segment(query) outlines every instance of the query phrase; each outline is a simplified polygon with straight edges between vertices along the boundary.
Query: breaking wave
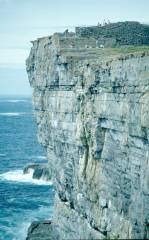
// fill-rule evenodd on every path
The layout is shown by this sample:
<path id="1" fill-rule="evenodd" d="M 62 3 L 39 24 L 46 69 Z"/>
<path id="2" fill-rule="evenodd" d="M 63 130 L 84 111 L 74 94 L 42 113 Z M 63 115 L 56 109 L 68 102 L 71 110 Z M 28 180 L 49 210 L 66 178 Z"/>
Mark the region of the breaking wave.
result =
<path id="1" fill-rule="evenodd" d="M 52 182 L 50 181 L 46 181 L 42 179 L 33 179 L 33 174 L 34 170 L 30 169 L 28 173 L 24 174 L 23 171 L 24 170 L 17 170 L 11 171 L 4 173 L 0 174 L 0 178 L 1 180 L 12 181 L 22 183 L 28 183 L 40 185 L 52 185 Z"/>
<path id="2" fill-rule="evenodd" d="M 43 159 L 43 160 L 48 158 L 46 156 L 42 156 L 42 154 L 40 157 L 40 155 L 35 158 L 39 159 Z"/>
<path id="3" fill-rule="evenodd" d="M 8 99 L 4 100 L 5 99 L 1 100 L 0 101 L 0 102 L 4 102 L 13 103 L 26 102 L 30 101 L 27 99 L 12 99 L 8 100 L 10 99 L 6 100 Z"/>
<path id="4" fill-rule="evenodd" d="M 29 114 L 31 113 L 25 112 L 7 112 L 5 113 L 0 113 L 0 116 L 9 116 L 7 117 L 19 116 Z"/>

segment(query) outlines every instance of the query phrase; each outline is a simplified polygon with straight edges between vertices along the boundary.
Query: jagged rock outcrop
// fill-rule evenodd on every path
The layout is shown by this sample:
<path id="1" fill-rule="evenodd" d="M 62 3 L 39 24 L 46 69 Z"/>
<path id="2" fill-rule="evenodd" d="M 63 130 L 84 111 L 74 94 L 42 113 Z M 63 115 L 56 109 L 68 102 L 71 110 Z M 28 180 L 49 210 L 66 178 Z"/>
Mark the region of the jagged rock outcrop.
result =
<path id="1" fill-rule="evenodd" d="M 60 238 L 55 231 L 55 226 L 53 229 L 53 226 L 50 220 L 41 222 L 36 221 L 32 223 L 28 230 L 28 235 L 26 239 L 27 240 L 33 239 L 34 240 L 42 240 L 40 239 L 49 240 L 56 240 Z"/>
<path id="2" fill-rule="evenodd" d="M 33 42 L 33 46 L 27 62 L 27 70 L 30 82 L 33 89 L 33 97 L 34 109 L 38 127 L 38 140 L 46 148 L 56 192 L 55 207 L 54 215 L 48 231 L 49 239 L 54 238 L 54 232 L 58 239 L 93 239 L 114 238 L 118 239 L 149 238 L 149 47 L 109 48 L 99 49 L 96 45 L 97 40 L 93 37 L 82 37 L 67 33 L 61 34 L 56 33 L 52 36 L 39 39 Z M 35 239 L 31 233 L 29 239 Z"/>
<path id="3" fill-rule="evenodd" d="M 50 181 L 51 179 L 51 170 L 49 165 L 45 163 L 40 164 L 36 163 L 32 163 L 34 164 L 30 164 L 26 166 L 23 170 L 23 173 L 26 174 L 30 172 L 30 170 L 33 170 L 33 179 L 42 179 L 46 181 Z"/>

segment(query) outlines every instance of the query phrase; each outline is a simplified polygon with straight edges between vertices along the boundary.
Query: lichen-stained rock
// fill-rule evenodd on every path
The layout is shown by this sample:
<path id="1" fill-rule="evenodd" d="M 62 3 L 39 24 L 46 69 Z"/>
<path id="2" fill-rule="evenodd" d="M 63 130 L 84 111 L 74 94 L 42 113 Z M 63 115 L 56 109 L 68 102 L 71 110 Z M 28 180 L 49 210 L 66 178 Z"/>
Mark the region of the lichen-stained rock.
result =
<path id="1" fill-rule="evenodd" d="M 73 34 L 66 36 L 62 34 L 54 34 L 53 36 L 35 40 L 29 57 L 27 61 L 27 70 L 30 82 L 33 89 L 33 98 L 34 110 L 38 126 L 38 138 L 41 144 L 46 148 L 56 192 L 55 211 L 52 221 L 52 230 L 55 226 L 58 239 L 101 239 L 108 238 L 133 239 L 148 238 L 149 230 L 149 47 L 109 48 L 101 49 L 95 47 L 92 38 L 90 47 L 86 48 L 85 43 L 90 44 L 89 38 L 82 40 Z M 31 235 L 27 238 L 32 239 Z M 79 40 L 81 44 L 79 49 Z"/>

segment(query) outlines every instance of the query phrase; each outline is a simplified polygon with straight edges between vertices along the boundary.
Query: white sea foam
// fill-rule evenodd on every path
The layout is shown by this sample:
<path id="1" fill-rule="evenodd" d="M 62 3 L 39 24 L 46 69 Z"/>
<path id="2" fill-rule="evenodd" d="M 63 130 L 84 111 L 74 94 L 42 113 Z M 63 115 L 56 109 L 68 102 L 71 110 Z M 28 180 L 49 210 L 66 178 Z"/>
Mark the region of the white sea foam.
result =
<path id="1" fill-rule="evenodd" d="M 40 159 L 47 159 L 47 157 L 45 156 L 38 156 L 35 158 Z"/>
<path id="2" fill-rule="evenodd" d="M 32 155 L 28 157 L 31 159 L 42 160 L 47 160 L 47 157 L 43 155 Z"/>
<path id="3" fill-rule="evenodd" d="M 31 222 L 24 222 L 20 224 L 18 224 L 18 225 L 15 230 L 16 230 L 17 233 L 15 237 L 14 236 L 12 240 L 25 240 L 27 236 L 27 231 L 29 227 L 31 224 Z"/>
<path id="4" fill-rule="evenodd" d="M 31 178 L 33 177 L 33 171 L 35 170 L 30 169 L 28 173 L 26 174 L 23 173 L 23 170 L 17 170 L 11 171 L 1 174 L 0 175 L 0 179 L 2 180 L 11 181 L 24 183 L 28 183 L 40 185 L 52 185 L 52 182 L 50 181 L 46 181 L 42 179 L 35 179 Z"/>
<path id="5" fill-rule="evenodd" d="M 28 114 L 30 113 L 24 112 L 7 112 L 5 113 L 0 113 L 0 116 L 6 116 L 10 117 L 23 115 Z"/>
<path id="6" fill-rule="evenodd" d="M 30 100 L 24 99 L 7 99 L 5 100 L 0 100 L 0 102 L 4 102 L 15 103 L 24 102 L 28 102 Z"/>
<path id="7" fill-rule="evenodd" d="M 53 211 L 53 206 L 48 207 L 43 206 L 41 207 L 40 207 L 35 211 L 26 212 L 22 218 L 23 222 L 22 223 L 18 222 L 17 226 L 16 226 L 14 235 L 13 240 L 25 240 L 27 236 L 27 231 L 32 222 L 37 221 L 39 221 L 40 220 L 36 217 L 42 216 L 42 220 L 43 219 L 51 220 L 51 218 Z M 50 217 L 47 217 L 48 216 Z"/>

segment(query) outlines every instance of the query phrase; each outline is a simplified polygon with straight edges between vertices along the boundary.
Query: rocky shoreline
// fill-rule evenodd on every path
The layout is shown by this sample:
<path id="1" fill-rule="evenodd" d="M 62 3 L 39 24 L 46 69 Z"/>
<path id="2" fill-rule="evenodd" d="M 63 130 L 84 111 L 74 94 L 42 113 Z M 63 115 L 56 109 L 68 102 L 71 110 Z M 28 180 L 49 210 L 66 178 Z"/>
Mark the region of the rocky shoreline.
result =
<path id="1" fill-rule="evenodd" d="M 25 174 L 27 174 L 31 171 L 29 170 L 33 170 L 33 179 L 39 179 L 37 180 L 41 179 L 46 181 L 50 181 L 52 177 L 51 174 L 50 168 L 48 164 L 44 163 L 40 164 L 37 164 L 33 163 L 35 164 L 30 164 L 26 166 L 23 170 L 24 175 Z"/>
<path id="2" fill-rule="evenodd" d="M 59 239 L 59 237 L 56 232 L 54 227 L 54 230 L 52 224 L 51 220 L 47 220 L 47 221 L 40 222 L 36 221 L 38 222 L 33 222 L 29 228 L 28 231 L 28 238 L 27 236 L 26 240 L 34 239 L 32 240 L 39 240 L 43 239 L 48 240 L 55 240 Z"/>

